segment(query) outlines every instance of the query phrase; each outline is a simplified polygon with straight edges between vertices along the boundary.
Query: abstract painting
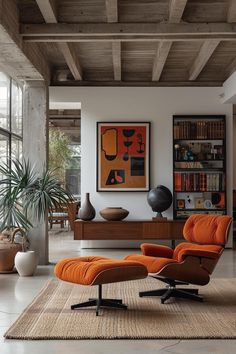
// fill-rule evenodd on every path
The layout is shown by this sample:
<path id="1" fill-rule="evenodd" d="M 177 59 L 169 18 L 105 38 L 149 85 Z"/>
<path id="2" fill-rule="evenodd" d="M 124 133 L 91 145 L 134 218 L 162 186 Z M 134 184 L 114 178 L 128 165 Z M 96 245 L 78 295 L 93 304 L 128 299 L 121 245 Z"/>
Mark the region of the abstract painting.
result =
<path id="1" fill-rule="evenodd" d="M 97 122 L 97 191 L 148 191 L 149 187 L 150 171 L 149 172 L 150 158 L 150 122 L 142 122 L 138 123 L 126 122 Z"/>

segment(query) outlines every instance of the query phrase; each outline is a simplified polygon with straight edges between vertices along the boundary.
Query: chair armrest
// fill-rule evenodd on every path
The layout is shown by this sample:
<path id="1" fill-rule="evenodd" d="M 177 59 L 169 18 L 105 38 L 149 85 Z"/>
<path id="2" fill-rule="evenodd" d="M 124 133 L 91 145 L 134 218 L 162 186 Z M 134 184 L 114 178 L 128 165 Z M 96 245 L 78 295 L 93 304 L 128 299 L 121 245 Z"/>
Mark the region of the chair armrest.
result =
<path id="1" fill-rule="evenodd" d="M 151 244 L 147 243 L 143 243 L 141 246 L 141 250 L 143 255 L 155 257 L 169 258 L 173 258 L 173 251 L 170 247 L 159 245 Z"/>
<path id="2" fill-rule="evenodd" d="M 178 254 L 178 262 L 182 262 L 187 256 L 191 256 L 201 258 L 209 258 L 214 260 L 215 259 L 219 258 L 220 254 L 217 252 L 207 250 L 197 249 L 182 249 Z"/>

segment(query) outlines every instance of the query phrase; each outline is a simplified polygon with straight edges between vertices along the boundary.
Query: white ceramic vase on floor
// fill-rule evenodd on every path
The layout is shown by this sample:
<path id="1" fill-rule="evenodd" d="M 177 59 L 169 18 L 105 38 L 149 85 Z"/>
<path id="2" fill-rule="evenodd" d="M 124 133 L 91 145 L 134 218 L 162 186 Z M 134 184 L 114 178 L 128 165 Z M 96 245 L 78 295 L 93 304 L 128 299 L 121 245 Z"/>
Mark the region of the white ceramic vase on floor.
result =
<path id="1" fill-rule="evenodd" d="M 15 257 L 15 265 L 16 269 L 20 276 L 32 276 L 34 273 L 36 269 L 38 261 L 36 256 L 35 251 L 27 251 L 25 252 L 17 252 L 16 256 Z"/>

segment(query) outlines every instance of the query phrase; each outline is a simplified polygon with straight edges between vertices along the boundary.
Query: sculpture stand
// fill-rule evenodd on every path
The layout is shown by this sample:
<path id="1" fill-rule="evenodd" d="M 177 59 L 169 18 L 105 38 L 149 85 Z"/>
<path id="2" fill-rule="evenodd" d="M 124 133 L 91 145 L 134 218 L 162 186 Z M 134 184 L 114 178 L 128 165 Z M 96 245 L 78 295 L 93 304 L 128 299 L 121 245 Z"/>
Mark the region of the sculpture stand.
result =
<path id="1" fill-rule="evenodd" d="M 151 219 L 155 221 L 160 221 L 167 220 L 167 217 L 163 217 L 158 216 L 154 217 Z"/>

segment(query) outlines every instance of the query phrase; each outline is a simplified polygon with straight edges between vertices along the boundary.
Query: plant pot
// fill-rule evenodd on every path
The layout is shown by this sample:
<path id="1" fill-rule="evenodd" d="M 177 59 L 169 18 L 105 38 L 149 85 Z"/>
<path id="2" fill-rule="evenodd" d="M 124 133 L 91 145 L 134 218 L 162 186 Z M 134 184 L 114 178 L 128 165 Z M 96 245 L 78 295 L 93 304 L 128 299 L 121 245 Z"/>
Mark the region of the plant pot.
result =
<path id="1" fill-rule="evenodd" d="M 18 228 L 14 229 L 14 228 L 8 230 L 4 230 L 0 236 L 0 273 L 13 273 L 14 271 L 14 262 L 15 256 L 18 251 L 22 251 L 23 244 L 17 243 L 16 244 L 15 239 L 17 232 L 20 232 L 22 236 L 23 235 L 23 231 Z"/>
<path id="2" fill-rule="evenodd" d="M 14 269 L 14 260 L 16 253 L 20 250 L 17 248 L 7 248 L 5 249 L 0 249 L 0 273 L 12 273 L 14 272 L 13 267 Z"/>
<path id="3" fill-rule="evenodd" d="M 128 216 L 129 212 L 128 210 L 124 209 L 121 207 L 108 207 L 100 211 L 100 215 L 106 220 L 111 221 L 118 221 L 122 220 Z"/>
<path id="4" fill-rule="evenodd" d="M 32 276 L 34 273 L 36 269 L 37 265 L 37 258 L 35 252 L 36 251 L 28 251 L 24 252 L 17 252 L 16 256 L 15 257 L 15 265 L 16 269 L 20 276 Z"/>

